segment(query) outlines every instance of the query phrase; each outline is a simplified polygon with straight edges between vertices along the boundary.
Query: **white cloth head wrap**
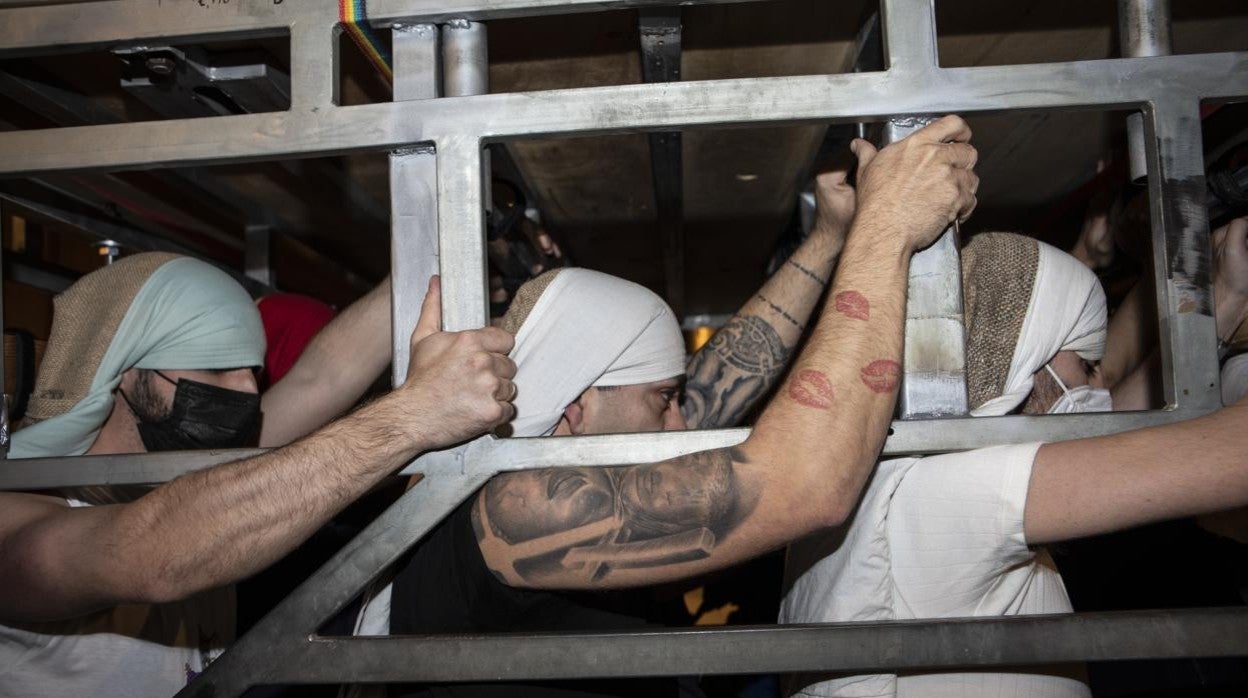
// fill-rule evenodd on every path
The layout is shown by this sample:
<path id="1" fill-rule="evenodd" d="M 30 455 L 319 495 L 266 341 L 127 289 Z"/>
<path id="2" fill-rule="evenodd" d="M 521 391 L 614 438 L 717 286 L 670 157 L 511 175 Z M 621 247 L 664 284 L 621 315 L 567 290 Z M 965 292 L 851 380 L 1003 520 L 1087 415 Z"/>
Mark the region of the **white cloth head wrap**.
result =
<path id="1" fill-rule="evenodd" d="M 673 312 L 659 296 L 638 284 L 599 272 L 576 268 L 560 269 L 543 292 L 517 332 L 511 357 L 517 365 L 515 406 L 517 415 L 511 424 L 513 436 L 539 436 L 551 433 L 568 405 L 590 386 L 617 386 L 643 384 L 685 374 L 684 340 Z"/>
<path id="2" fill-rule="evenodd" d="M 1072 256 L 1042 242 L 1038 242 L 1039 250 L 1037 271 L 1029 303 L 1010 365 L 1003 394 L 985 402 L 970 414 L 974 416 L 997 416 L 1009 413 L 1025 400 L 1032 390 L 1034 373 L 1048 364 L 1059 351 L 1074 351 L 1085 360 L 1098 361 L 1104 356 L 1107 322 L 1106 297 L 1099 281 L 1093 272 Z"/>

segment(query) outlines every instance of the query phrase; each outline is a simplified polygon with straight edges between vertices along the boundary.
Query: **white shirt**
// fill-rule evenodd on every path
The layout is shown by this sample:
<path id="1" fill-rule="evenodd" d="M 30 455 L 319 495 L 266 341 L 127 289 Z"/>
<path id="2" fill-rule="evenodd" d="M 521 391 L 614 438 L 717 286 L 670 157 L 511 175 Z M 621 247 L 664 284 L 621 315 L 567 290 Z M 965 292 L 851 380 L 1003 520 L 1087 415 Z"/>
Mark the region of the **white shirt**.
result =
<path id="1" fill-rule="evenodd" d="M 1023 515 L 1033 459 L 1040 444 L 997 447 L 931 457 L 888 460 L 879 464 L 849 525 L 810 537 L 791 546 L 786 573 L 786 594 L 780 610 L 780 623 L 842 622 L 1071 612 L 1071 607 L 1061 579 L 1047 554 L 1031 551 L 1023 536 Z M 793 687 L 801 696 L 871 698 L 881 697 L 1010 696 L 1085 698 L 1091 695 L 1083 682 L 1061 675 L 1000 671 L 840 677 L 798 676 Z"/>

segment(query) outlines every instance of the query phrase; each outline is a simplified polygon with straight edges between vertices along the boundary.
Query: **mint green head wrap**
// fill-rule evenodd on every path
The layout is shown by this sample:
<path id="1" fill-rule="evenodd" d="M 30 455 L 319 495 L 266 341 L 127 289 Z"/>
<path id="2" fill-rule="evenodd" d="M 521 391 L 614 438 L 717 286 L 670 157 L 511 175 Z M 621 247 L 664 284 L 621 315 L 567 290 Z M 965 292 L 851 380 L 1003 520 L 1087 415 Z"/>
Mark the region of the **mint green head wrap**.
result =
<path id="1" fill-rule="evenodd" d="M 127 257 L 84 277 L 55 299 L 52 331 L 27 413 L 32 423 L 13 434 L 10 458 L 25 458 L 79 455 L 89 449 L 113 408 L 114 392 L 128 368 L 175 370 L 218 370 L 260 366 L 263 362 L 265 339 L 259 315 L 246 291 L 225 273 L 202 261 L 166 253 L 146 253 Z"/>

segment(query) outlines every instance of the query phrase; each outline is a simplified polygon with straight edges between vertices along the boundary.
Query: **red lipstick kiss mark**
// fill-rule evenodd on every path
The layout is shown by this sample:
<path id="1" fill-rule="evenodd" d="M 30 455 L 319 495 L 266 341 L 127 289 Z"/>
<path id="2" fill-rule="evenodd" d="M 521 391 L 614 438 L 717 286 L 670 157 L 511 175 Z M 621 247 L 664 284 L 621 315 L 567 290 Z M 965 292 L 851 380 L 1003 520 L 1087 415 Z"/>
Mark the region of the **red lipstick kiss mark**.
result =
<path id="1" fill-rule="evenodd" d="M 876 393 L 887 393 L 895 389 L 898 384 L 900 373 L 900 367 L 898 363 L 891 360 L 882 359 L 874 361 L 861 369 L 860 376 L 863 383 L 871 390 Z"/>
<path id="2" fill-rule="evenodd" d="M 869 320 L 870 310 L 869 302 L 861 293 L 854 291 L 844 291 L 835 295 L 834 300 L 836 310 L 841 313 L 851 318 L 863 320 Z"/>
<path id="3" fill-rule="evenodd" d="M 808 369 L 800 371 L 795 375 L 789 385 L 789 396 L 798 403 L 811 408 L 826 410 L 831 408 L 834 397 L 834 391 L 827 377 L 820 372 Z"/>

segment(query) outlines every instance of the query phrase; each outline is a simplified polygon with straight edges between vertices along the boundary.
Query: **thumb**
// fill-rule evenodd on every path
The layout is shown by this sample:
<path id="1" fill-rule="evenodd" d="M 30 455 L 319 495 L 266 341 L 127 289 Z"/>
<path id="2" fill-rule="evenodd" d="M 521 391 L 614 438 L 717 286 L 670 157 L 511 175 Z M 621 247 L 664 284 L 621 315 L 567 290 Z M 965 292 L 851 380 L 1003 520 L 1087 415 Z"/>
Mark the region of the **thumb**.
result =
<path id="1" fill-rule="evenodd" d="M 441 328 L 440 277 L 436 274 L 430 277 L 427 293 L 422 303 L 421 312 L 412 335 L 412 344 L 414 345 L 430 335 L 439 332 Z"/>
<path id="2" fill-rule="evenodd" d="M 860 138 L 856 138 L 850 143 L 850 148 L 858 160 L 857 174 L 859 183 L 861 181 L 862 174 L 876 155 L 878 151 L 870 142 Z"/>

